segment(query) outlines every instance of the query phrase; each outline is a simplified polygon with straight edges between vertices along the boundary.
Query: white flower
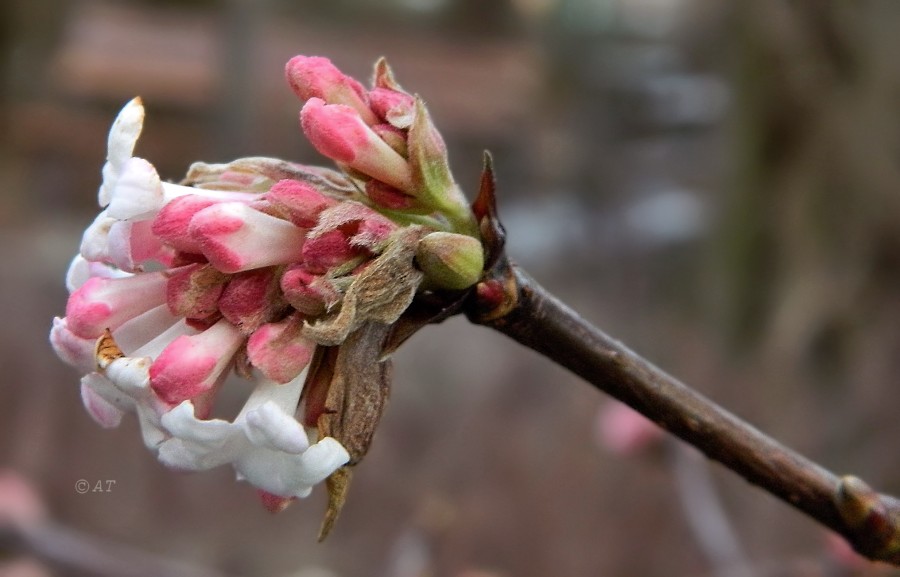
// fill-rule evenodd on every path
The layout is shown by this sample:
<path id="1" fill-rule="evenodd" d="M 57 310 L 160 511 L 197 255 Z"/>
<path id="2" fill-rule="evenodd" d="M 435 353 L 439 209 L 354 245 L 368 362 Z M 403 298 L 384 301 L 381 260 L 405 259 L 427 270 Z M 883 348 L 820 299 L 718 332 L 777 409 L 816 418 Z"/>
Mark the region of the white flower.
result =
<path id="1" fill-rule="evenodd" d="M 322 209 L 340 202 L 310 184 L 305 190 L 307 227 L 293 222 L 283 208 L 265 197 L 276 181 L 253 167 L 232 171 L 227 164 L 213 169 L 213 177 L 227 190 L 162 182 L 153 164 L 133 154 L 145 120 L 141 99 L 134 99 L 122 109 L 111 128 L 98 198 L 102 211 L 84 232 L 79 253 L 72 262 L 65 278 L 69 294 L 65 317 L 54 320 L 49 339 L 58 356 L 81 372 L 81 399 L 88 413 L 101 427 L 117 427 L 126 413 L 136 414 L 145 445 L 166 465 L 183 470 L 200 470 L 231 464 L 239 478 L 261 489 L 264 504 L 307 496 L 313 487 L 351 459 L 347 451 L 334 437 L 312 442 L 295 416 L 305 376 L 301 372 L 311 359 L 315 344 L 302 336 L 300 329 L 313 316 L 291 310 L 281 295 L 281 272 L 301 265 L 309 227 L 316 226 Z M 232 368 L 248 360 L 259 373 L 284 384 L 259 376 L 252 378 L 246 405 L 233 421 L 210 418 L 211 409 Z M 350 257 L 342 244 L 333 250 L 346 258 L 333 266 L 346 265 Z M 246 345 L 259 329 L 252 355 Z"/>
<path id="2" fill-rule="evenodd" d="M 109 134 L 108 141 L 107 161 L 102 170 L 103 182 L 98 192 L 98 200 L 101 207 L 105 207 L 110 203 L 115 186 L 126 164 L 132 157 L 135 145 L 142 130 L 145 113 L 141 99 L 137 97 L 127 103 L 119 113 L 114 122 Z"/>
<path id="3" fill-rule="evenodd" d="M 304 373 L 283 386 L 267 379 L 261 379 L 242 410 L 232 423 L 221 419 L 199 420 L 194 415 L 194 407 L 191 401 L 185 401 L 161 417 L 162 426 L 173 436 L 159 446 L 159 460 L 172 467 L 187 470 L 204 470 L 231 463 L 236 471 L 238 478 L 270 493 L 283 497 L 306 497 L 311 491 L 313 486 L 326 478 L 338 468 L 349 461 L 349 453 L 333 438 L 324 438 L 310 447 L 306 432 L 293 416 L 305 378 Z"/>

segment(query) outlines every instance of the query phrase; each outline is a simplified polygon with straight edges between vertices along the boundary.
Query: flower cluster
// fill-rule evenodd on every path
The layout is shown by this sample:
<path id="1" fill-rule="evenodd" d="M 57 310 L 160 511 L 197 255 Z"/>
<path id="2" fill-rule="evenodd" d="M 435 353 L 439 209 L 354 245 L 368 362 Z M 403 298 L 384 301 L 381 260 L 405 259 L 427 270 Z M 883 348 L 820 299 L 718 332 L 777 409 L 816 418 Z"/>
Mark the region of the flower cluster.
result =
<path id="1" fill-rule="evenodd" d="M 124 106 L 110 132 L 99 200 L 102 210 L 84 234 L 80 250 L 65 279 L 70 293 L 65 317 L 54 319 L 50 340 L 59 357 L 82 371 L 81 396 L 88 413 L 103 427 L 117 427 L 124 413 L 136 413 L 146 445 L 167 465 L 182 470 L 203 470 L 231 463 L 239 477 L 259 489 L 267 506 L 277 510 L 292 498 L 308 496 L 312 487 L 366 452 L 351 437 L 322 424 L 321 416 L 336 411 L 326 404 L 332 381 L 348 381 L 346 363 L 335 351 L 359 343 L 367 325 L 393 325 L 421 290 L 463 289 L 477 282 L 484 262 L 472 213 L 450 174 L 444 146 L 421 101 L 400 89 L 383 60 L 376 65 L 375 86 L 368 91 L 323 58 L 296 57 L 287 64 L 287 81 L 305 102 L 301 114 L 301 128 L 318 150 L 338 163 L 339 171 L 255 156 L 223 164 L 194 164 L 180 185 L 162 181 L 152 163 L 132 155 L 145 118 L 139 98 Z M 233 371 L 253 384 L 243 408 L 233 420 L 213 418 L 216 397 Z"/>

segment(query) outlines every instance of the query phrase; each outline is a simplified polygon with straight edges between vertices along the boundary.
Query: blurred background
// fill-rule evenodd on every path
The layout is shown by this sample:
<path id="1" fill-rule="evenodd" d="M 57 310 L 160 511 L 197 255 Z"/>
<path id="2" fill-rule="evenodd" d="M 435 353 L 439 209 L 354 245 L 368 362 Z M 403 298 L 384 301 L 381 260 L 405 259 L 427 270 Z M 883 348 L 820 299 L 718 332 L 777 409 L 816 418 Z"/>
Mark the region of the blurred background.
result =
<path id="1" fill-rule="evenodd" d="M 0 4 L 0 256 L 0 575 L 218 575 L 279 577 L 812 576 L 899 574 L 889 568 L 861 562 L 812 521 L 664 437 L 578 379 L 497 334 L 457 319 L 423 330 L 397 354 L 392 401 L 336 529 L 324 544 L 314 542 L 325 500 L 322 489 L 275 517 L 263 510 L 250 487 L 235 482 L 229 468 L 188 476 L 167 471 L 145 450 L 133 419 L 114 432 L 101 430 L 81 407 L 76 373 L 57 359 L 46 342 L 51 318 L 65 311 L 64 269 L 93 217 L 108 128 L 120 106 L 141 94 L 149 112 L 137 154 L 153 161 L 165 179 L 178 180 L 192 160 L 219 162 L 256 154 L 324 164 L 298 131 L 296 101 L 282 78 L 283 63 L 293 54 L 326 55 L 346 72 L 368 79 L 375 58 L 385 55 L 405 88 L 423 95 L 449 144 L 456 179 L 471 193 L 476 187 L 483 149 L 493 151 L 511 255 L 551 290 L 607 332 L 764 430 L 839 473 L 855 472 L 881 490 L 900 494 L 900 378 L 900 4 L 893 0 L 491 0 L 195 0 L 191 1 L 7 0 Z M 75 490 L 79 480 L 91 483 L 86 495 Z"/>

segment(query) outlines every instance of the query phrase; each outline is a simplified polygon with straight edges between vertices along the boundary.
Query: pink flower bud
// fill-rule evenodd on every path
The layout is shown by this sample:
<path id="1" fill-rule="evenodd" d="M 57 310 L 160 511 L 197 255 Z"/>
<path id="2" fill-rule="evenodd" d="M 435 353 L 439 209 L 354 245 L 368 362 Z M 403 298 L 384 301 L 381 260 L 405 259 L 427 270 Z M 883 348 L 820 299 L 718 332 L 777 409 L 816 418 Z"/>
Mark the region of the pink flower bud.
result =
<path id="1" fill-rule="evenodd" d="M 403 157 L 406 158 L 408 154 L 406 135 L 403 131 L 388 124 L 376 124 L 371 127 L 374 132 L 387 144 L 394 150 Z"/>
<path id="2" fill-rule="evenodd" d="M 191 319 L 202 319 L 207 318 L 217 312 L 219 299 L 230 276 L 215 269 L 212 265 L 190 265 L 170 278 L 167 285 L 167 303 L 171 312 L 176 315 Z"/>
<path id="3" fill-rule="evenodd" d="M 415 211 L 422 208 L 416 198 L 378 180 L 371 180 L 366 183 L 365 191 L 368 198 L 373 202 L 379 206 L 390 210 L 409 211 Z"/>
<path id="4" fill-rule="evenodd" d="M 343 231 L 335 229 L 324 233 L 314 238 L 308 238 L 303 248 L 303 262 L 306 269 L 315 274 L 323 274 L 334 267 L 341 265 L 364 253 L 360 248 L 352 246 L 348 237 Z"/>
<path id="5" fill-rule="evenodd" d="M 373 216 L 362 220 L 358 221 L 355 233 L 351 237 L 351 245 L 364 247 L 370 249 L 382 249 L 383 245 L 397 229 L 397 225 L 388 219 L 373 211 Z"/>
<path id="6" fill-rule="evenodd" d="M 314 98 L 319 98 L 330 104 L 341 104 L 353 108 L 368 125 L 376 123 L 377 119 L 366 102 L 366 91 L 359 82 L 341 72 L 329 59 L 322 57 L 309 57 L 300 55 L 289 60 L 285 68 L 286 78 L 291 87 L 300 99 L 305 101 Z"/>
<path id="7" fill-rule="evenodd" d="M 347 106 L 327 104 L 319 98 L 313 98 L 306 103 L 301 111 L 301 125 L 306 136 L 319 152 L 364 174 L 385 182 L 403 191 L 413 192 L 413 179 L 411 170 L 406 160 L 379 137 L 360 117 L 353 109 Z"/>
<path id="8" fill-rule="evenodd" d="M 174 404 L 194 398 L 212 389 L 219 378 L 230 364 L 233 356 L 243 342 L 243 337 L 238 329 L 225 320 L 221 320 L 202 333 L 192 336 L 180 336 L 170 343 L 150 366 L 149 373 L 152 388 L 164 401 Z"/>
<path id="9" fill-rule="evenodd" d="M 265 194 L 264 198 L 280 209 L 284 210 L 292 223 L 301 228 L 311 228 L 316 225 L 319 215 L 324 210 L 335 205 L 337 201 L 325 196 L 309 184 L 297 180 L 285 179 L 277 183 Z"/>
<path id="10" fill-rule="evenodd" d="M 265 324 L 253 333 L 247 344 L 247 352 L 251 363 L 267 377 L 279 383 L 286 383 L 297 377 L 308 364 L 312 356 L 315 344 L 302 336 L 303 320 L 302 315 L 294 314 L 280 322 Z"/>
<path id="11" fill-rule="evenodd" d="M 357 202 L 345 201 L 323 212 L 316 227 L 308 233 L 307 243 L 335 230 L 340 231 L 349 241 L 350 246 L 377 250 L 390 236 L 397 229 L 397 225 L 381 214 L 369 207 Z"/>
<path id="12" fill-rule="evenodd" d="M 236 273 L 225 288 L 218 302 L 218 307 L 224 317 L 240 330 L 244 335 L 249 335 L 263 324 L 272 320 L 286 309 L 287 303 L 281 298 L 278 279 L 272 267 Z"/>
<path id="13" fill-rule="evenodd" d="M 189 227 L 190 234 L 199 245 L 202 252 L 216 268 L 224 272 L 232 273 L 279 264 L 285 264 L 300 261 L 304 239 L 304 231 L 287 221 L 254 210 L 242 203 L 226 202 L 211 206 L 200 211 L 191 219 Z"/>
<path id="14" fill-rule="evenodd" d="M 126 321 L 165 302 L 167 277 L 163 271 L 113 279 L 95 277 L 90 279 L 70 296 L 66 309 L 67 324 L 73 333 L 84 338 L 98 338 L 106 328 L 115 329 Z"/>
<path id="15" fill-rule="evenodd" d="M 369 92 L 369 99 L 372 110 L 382 119 L 398 129 L 408 129 L 413 122 L 415 111 L 415 99 L 409 94 L 395 90 L 377 87 Z"/>
<path id="16" fill-rule="evenodd" d="M 329 310 L 340 301 L 341 295 L 333 285 L 325 277 L 314 275 L 305 268 L 303 263 L 289 269 L 282 275 L 280 285 L 284 299 L 295 309 L 301 313 L 311 316 L 317 316 Z"/>
<path id="17" fill-rule="evenodd" d="M 65 318 L 54 317 L 50 335 L 50 342 L 58 357 L 68 364 L 76 368 L 83 373 L 87 373 L 96 370 L 96 364 L 94 353 L 96 338 L 86 338 L 76 335 L 69 329 Z"/>
<path id="18" fill-rule="evenodd" d="M 189 233 L 189 224 L 192 218 L 200 211 L 217 203 L 217 200 L 197 195 L 186 195 L 173 200 L 164 206 L 152 222 L 152 232 L 167 244 L 182 252 L 199 254 L 201 252 L 200 243 Z"/>

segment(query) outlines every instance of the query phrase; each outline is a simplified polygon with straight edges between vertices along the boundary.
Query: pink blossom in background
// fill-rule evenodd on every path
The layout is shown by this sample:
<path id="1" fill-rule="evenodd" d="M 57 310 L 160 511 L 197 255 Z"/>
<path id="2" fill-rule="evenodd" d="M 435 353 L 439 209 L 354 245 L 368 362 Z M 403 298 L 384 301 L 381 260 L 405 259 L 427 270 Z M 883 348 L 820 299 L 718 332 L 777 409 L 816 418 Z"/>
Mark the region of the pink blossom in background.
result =
<path id="1" fill-rule="evenodd" d="M 597 441 L 600 446 L 613 454 L 625 456 L 638 454 L 642 451 L 651 447 L 663 439 L 665 435 L 664 431 L 655 424 L 639 413 L 626 405 L 617 401 L 611 401 L 603 406 L 599 411 L 596 418 L 595 432 Z"/>

